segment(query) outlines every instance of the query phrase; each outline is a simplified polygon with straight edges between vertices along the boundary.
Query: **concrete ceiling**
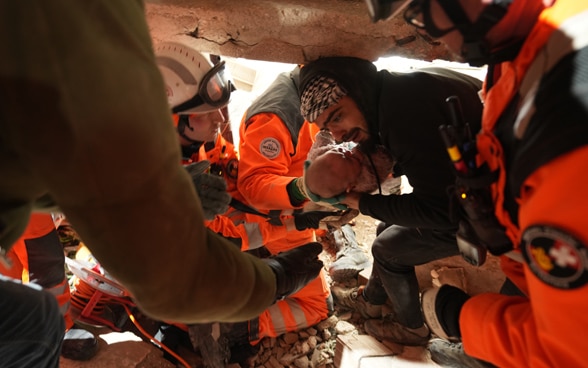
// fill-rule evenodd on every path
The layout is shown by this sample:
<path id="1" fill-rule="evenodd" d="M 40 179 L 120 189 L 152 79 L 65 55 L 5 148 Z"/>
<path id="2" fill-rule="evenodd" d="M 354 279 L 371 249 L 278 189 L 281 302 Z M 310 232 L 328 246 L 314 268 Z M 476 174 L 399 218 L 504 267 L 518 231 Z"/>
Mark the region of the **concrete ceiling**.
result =
<path id="1" fill-rule="evenodd" d="M 147 19 L 154 42 L 173 40 L 190 43 L 202 51 L 231 57 L 288 63 L 303 63 L 323 56 L 344 55 L 374 60 L 384 56 L 398 56 L 427 61 L 438 59 L 453 61 L 451 54 L 442 43 L 419 34 L 415 29 L 404 22 L 401 15 L 391 19 L 372 24 L 364 0 L 146 0 L 146 11 Z"/>

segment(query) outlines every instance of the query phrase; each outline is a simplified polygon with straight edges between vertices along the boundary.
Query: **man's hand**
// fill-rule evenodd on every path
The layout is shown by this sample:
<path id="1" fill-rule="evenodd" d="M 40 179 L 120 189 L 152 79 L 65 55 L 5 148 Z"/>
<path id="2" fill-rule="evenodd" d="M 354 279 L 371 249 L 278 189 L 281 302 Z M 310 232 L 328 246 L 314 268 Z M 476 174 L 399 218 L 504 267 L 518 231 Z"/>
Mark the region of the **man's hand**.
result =
<path id="1" fill-rule="evenodd" d="M 210 166 L 210 162 L 205 160 L 185 166 L 185 168 L 191 177 L 202 204 L 204 217 L 208 220 L 212 220 L 218 214 L 223 214 L 228 210 L 231 197 L 227 190 L 227 185 L 224 179 L 220 176 L 210 174 L 206 172 Z"/>
<path id="2" fill-rule="evenodd" d="M 324 264 L 317 258 L 323 249 L 321 243 L 312 242 L 278 254 L 269 258 L 263 259 L 270 267 L 274 272 L 276 276 L 276 301 L 295 293 L 317 277 Z"/>
<path id="3" fill-rule="evenodd" d="M 322 220 L 327 217 L 341 215 L 343 211 L 308 211 L 294 214 L 294 220 L 295 228 L 300 231 L 308 229 L 318 229 L 321 221 Z"/>

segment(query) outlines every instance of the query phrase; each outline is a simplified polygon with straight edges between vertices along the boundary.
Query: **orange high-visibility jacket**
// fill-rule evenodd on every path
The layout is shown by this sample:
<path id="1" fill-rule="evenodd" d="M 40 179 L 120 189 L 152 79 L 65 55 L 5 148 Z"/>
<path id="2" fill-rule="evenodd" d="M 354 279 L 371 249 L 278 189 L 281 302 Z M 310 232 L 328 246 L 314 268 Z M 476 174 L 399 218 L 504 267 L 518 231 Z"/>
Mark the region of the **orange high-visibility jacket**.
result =
<path id="1" fill-rule="evenodd" d="M 492 294 L 475 295 L 465 304 L 459 317 L 465 352 L 501 367 L 578 367 L 587 365 L 588 340 L 582 334 L 588 327 L 588 219 L 588 196 L 586 192 L 588 181 L 588 57 L 588 3 L 584 1 L 558 0 L 552 7 L 544 10 L 513 63 L 502 63 L 500 77 L 487 93 L 482 130 L 478 137 L 479 156 L 494 170 L 499 170 L 499 177 L 492 187 L 496 214 L 519 253 L 523 256 L 524 264 L 503 258 L 503 269 L 529 297 L 514 297 Z"/>
<path id="2" fill-rule="evenodd" d="M 281 226 L 269 223 L 267 218 L 257 215 L 243 212 L 231 207 L 225 214 L 219 215 L 212 220 L 205 222 L 208 228 L 238 244 L 243 251 L 259 248 L 265 244 L 285 237 L 292 229 L 285 224 Z M 239 156 L 233 144 L 229 142 L 219 134 L 212 149 L 206 150 L 205 144 L 201 146 L 197 155 L 193 155 L 189 162 L 184 161 L 184 164 L 196 161 L 207 160 L 211 162 L 211 172 L 222 175 L 227 184 L 227 190 L 231 196 L 241 202 L 245 201 L 237 189 L 237 180 Z"/>
<path id="3" fill-rule="evenodd" d="M 291 211 L 295 209 L 289 198 L 286 187 L 294 178 L 303 176 L 304 163 L 318 131 L 317 126 L 304 121 L 300 113 L 298 93 L 293 80 L 297 77 L 297 68 L 291 73 L 284 73 L 278 76 L 275 82 L 251 105 L 241 123 L 240 135 L 238 188 L 246 203 L 263 212 L 274 210 Z M 323 270 L 318 277 L 297 293 L 273 305 L 261 314 L 259 319 L 250 321 L 250 340 L 254 342 L 265 336 L 273 336 L 311 326 L 326 318 L 329 312 L 327 302 L 330 293 Z M 266 248 L 273 254 L 288 250 L 315 240 L 314 230 L 297 231 L 293 229 L 282 238 L 265 244 Z"/>

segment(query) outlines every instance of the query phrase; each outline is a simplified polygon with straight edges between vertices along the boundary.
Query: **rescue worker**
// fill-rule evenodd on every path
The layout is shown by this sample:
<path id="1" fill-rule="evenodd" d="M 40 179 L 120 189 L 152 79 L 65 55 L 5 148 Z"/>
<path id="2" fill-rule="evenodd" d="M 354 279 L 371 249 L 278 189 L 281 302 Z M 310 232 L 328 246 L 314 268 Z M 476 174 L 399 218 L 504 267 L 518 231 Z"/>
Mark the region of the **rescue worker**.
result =
<path id="1" fill-rule="evenodd" d="M 177 133 L 182 152 L 183 162 L 189 170 L 203 162 L 210 163 L 209 174 L 224 178 L 225 186 L 219 186 L 217 182 L 209 181 L 207 190 L 198 190 L 203 200 L 203 208 L 212 210 L 206 222 L 208 228 L 237 244 L 242 251 L 247 251 L 257 255 L 269 256 L 267 245 L 294 236 L 299 232 L 306 234 L 313 232 L 306 229 L 305 214 L 300 214 L 277 217 L 270 222 L 264 213 L 255 214 L 256 209 L 247 205 L 243 196 L 237 189 L 239 155 L 232 143 L 228 142 L 219 131 L 219 127 L 225 122 L 225 116 L 220 109 L 230 102 L 226 99 L 223 104 L 202 104 L 194 109 L 182 110 L 174 108 Z M 243 360 L 242 354 L 250 355 L 255 352 L 251 345 L 255 345 L 265 336 L 273 337 L 308 326 L 299 322 L 279 326 L 275 320 L 278 316 L 282 321 L 283 315 L 276 316 L 277 306 L 270 306 L 269 310 L 262 312 L 253 322 L 236 324 L 224 324 L 218 327 L 224 335 L 215 340 L 210 337 L 212 328 L 209 324 L 195 324 L 180 328 L 187 329 L 194 347 L 200 350 L 205 364 L 209 366 L 221 366 L 234 359 Z M 182 71 L 189 70 L 194 80 L 202 81 L 212 71 L 218 68 L 220 64 L 214 65 L 202 54 L 188 45 L 175 42 L 163 42 L 155 46 L 156 58 L 164 79 L 170 105 L 177 105 L 174 92 L 185 87 L 178 83 Z M 283 306 L 300 305 L 296 313 L 316 314 L 313 299 L 310 304 L 301 295 L 305 295 L 303 290 L 278 302 Z M 223 206 L 223 200 L 216 201 L 208 195 L 214 185 L 230 194 L 231 203 L 238 208 L 227 208 Z M 304 235 L 296 245 L 302 245 L 314 242 L 315 238 Z M 325 314 L 319 314 L 310 321 L 315 323 L 324 318 Z M 274 248 L 273 255 L 289 249 L 284 248 Z M 326 297 L 321 293 L 321 299 L 326 301 Z"/>
<path id="2" fill-rule="evenodd" d="M 416 265 L 459 254 L 455 239 L 456 225 L 451 219 L 446 191 L 454 176 L 438 131 L 438 125 L 452 118 L 445 99 L 453 94 L 461 98 L 466 119 L 474 129 L 480 125 L 482 106 L 477 94 L 482 82 L 474 78 L 448 69 L 429 68 L 406 73 L 394 73 L 376 68 L 370 61 L 351 57 L 325 57 L 307 64 L 301 69 L 300 82 L 301 111 L 305 119 L 322 129 L 329 130 L 337 141 L 351 141 L 359 143 L 364 153 L 371 154 L 379 143 L 386 148 L 396 162 L 393 169 L 395 177 L 405 175 L 413 189 L 410 194 L 390 195 L 348 192 L 340 202 L 390 225 L 376 237 L 371 249 L 374 264 L 367 286 L 332 291 L 339 304 L 358 311 L 366 320 L 364 327 L 367 333 L 379 339 L 407 345 L 426 345 L 430 335 L 420 310 L 419 287 L 415 270 Z M 382 307 L 389 300 L 394 312 L 382 316 Z"/>
<path id="3" fill-rule="evenodd" d="M 103 267 L 127 288 L 143 312 L 153 318 L 191 323 L 209 321 L 242 321 L 256 316 L 276 300 L 297 290 L 316 277 L 323 264 L 316 257 L 322 250 L 319 244 L 310 244 L 263 261 L 239 251 L 233 244 L 205 229 L 202 208 L 190 177 L 180 163 L 180 151 L 172 124 L 161 75 L 157 68 L 142 1 L 106 2 L 55 1 L 2 2 L 0 6 L 0 36 L 7 56 L 0 59 L 1 148 L 0 153 L 0 256 L 4 254 L 23 233 L 31 212 L 40 210 L 62 212 Z M 218 95 L 197 85 L 187 91 L 188 99 L 196 105 L 201 97 L 218 103 L 226 93 Z M 21 319 L 3 319 L 2 329 L 21 324 Z M 1 303 L 3 317 L 13 311 L 14 303 Z M 21 356 L 36 354 L 16 347 Z M 55 321 L 50 319 L 41 329 L 52 328 Z M 3 286 L 1 300 L 12 291 Z M 177 279 L 177 270 L 182 270 L 184 277 Z M 22 285 L 23 296 L 29 291 Z"/>
<path id="4" fill-rule="evenodd" d="M 303 165 L 318 129 L 305 122 L 300 113 L 297 87 L 299 67 L 289 72 L 279 74 L 272 84 L 252 103 L 243 116 L 239 130 L 240 138 L 239 152 L 240 156 L 237 187 L 246 204 L 251 206 L 264 213 L 282 213 L 286 218 L 302 207 L 308 200 L 295 183 L 303 176 Z M 249 341 L 255 345 L 263 337 L 274 336 L 312 326 L 324 319 L 331 313 L 330 293 L 323 269 L 318 277 L 297 293 L 272 305 L 256 318 L 250 320 L 248 328 Z M 265 243 L 265 247 L 272 255 L 316 240 L 313 228 L 318 228 L 318 222 L 323 218 L 333 214 L 327 211 L 317 211 L 314 218 L 308 217 L 305 222 L 299 223 L 280 239 Z"/>
<path id="5" fill-rule="evenodd" d="M 203 185 L 207 187 L 198 191 L 202 199 L 207 227 L 235 243 L 244 251 L 254 250 L 273 240 L 282 238 L 296 227 L 293 216 L 279 220 L 286 222 L 286 226 L 276 225 L 268 221 L 267 217 L 245 212 L 229 206 L 229 202 L 241 204 L 244 200 L 237 188 L 237 175 L 239 155 L 232 143 L 227 140 L 219 130 L 220 126 L 226 126 L 226 116 L 221 109 L 229 103 L 228 97 L 220 104 L 203 103 L 192 109 L 182 110 L 175 108 L 173 118 L 182 153 L 182 162 L 190 173 L 195 173 L 192 179 L 201 180 L 201 175 L 192 168 L 194 163 L 206 161 L 211 165 L 207 170 L 213 176 L 220 177 L 225 180 L 214 180 L 209 175 L 205 176 L 206 183 L 195 183 L 197 188 Z M 201 81 L 219 65 L 213 66 L 202 53 L 187 45 L 175 42 L 163 42 L 154 46 L 158 65 L 164 78 L 170 106 L 177 104 L 178 91 L 182 90 L 180 77 L 183 70 L 190 70 L 193 79 Z M 244 205 L 239 207 L 244 210 L 256 210 Z M 232 83 L 227 79 L 226 84 Z"/>
<path id="6" fill-rule="evenodd" d="M 482 128 L 476 137 L 478 168 L 471 175 L 475 178 L 483 178 L 494 172 L 490 185 L 479 188 L 460 177 L 468 190 L 489 191 L 493 200 L 479 204 L 490 208 L 485 224 L 492 224 L 494 238 L 489 238 L 469 215 L 462 219 L 476 231 L 470 242 L 497 254 L 503 253 L 501 263 L 506 274 L 526 296 L 509 296 L 486 293 L 470 297 L 458 289 L 447 286 L 423 295 L 423 308 L 429 311 L 428 318 L 439 335 L 461 340 L 466 354 L 501 367 L 585 367 L 588 340 L 579 336 L 588 326 L 585 312 L 588 308 L 588 228 L 585 214 L 588 207 L 588 197 L 585 193 L 588 175 L 584 169 L 588 154 L 588 2 L 575 0 L 455 1 L 411 1 L 404 16 L 407 20 L 433 37 L 440 37 L 464 61 L 474 65 L 488 64 L 488 72 L 484 87 L 484 111 Z M 432 356 L 445 364 L 470 363 L 454 345 L 438 340 L 431 348 Z"/>
<path id="7" fill-rule="evenodd" d="M 7 257 L 11 262 L 11 267 L 5 267 L 0 263 L 0 273 L 15 279 L 20 279 L 24 284 L 32 282 L 40 286 L 54 296 L 58 303 L 65 325 L 65 333 L 61 349 L 61 355 L 68 359 L 79 360 L 89 360 L 98 352 L 98 345 L 97 340 L 93 334 L 85 329 L 74 326 L 74 321 L 72 317 L 70 301 L 71 297 L 69 284 L 64 271 L 65 264 L 63 247 L 61 243 L 56 229 L 58 225 L 51 214 L 45 213 L 33 213 L 24 233 L 7 253 Z"/>

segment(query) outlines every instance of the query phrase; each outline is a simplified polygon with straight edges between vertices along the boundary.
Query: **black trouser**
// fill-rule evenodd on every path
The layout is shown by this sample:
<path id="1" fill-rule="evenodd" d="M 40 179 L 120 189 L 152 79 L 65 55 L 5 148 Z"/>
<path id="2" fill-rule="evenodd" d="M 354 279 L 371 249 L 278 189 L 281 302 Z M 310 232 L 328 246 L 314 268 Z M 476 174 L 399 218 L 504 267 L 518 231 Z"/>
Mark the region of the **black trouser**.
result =
<path id="1" fill-rule="evenodd" d="M 419 287 L 414 267 L 438 259 L 454 256 L 459 254 L 454 232 L 446 232 L 426 229 L 410 228 L 395 225 L 391 225 L 383 230 L 376 238 L 371 249 L 374 260 L 372 273 L 364 291 L 365 298 L 372 304 L 381 305 L 389 298 L 395 314 L 396 321 L 410 328 L 420 328 L 424 323 L 420 306 Z"/>
<path id="2" fill-rule="evenodd" d="M 33 368 L 42 367 L 59 367 L 59 361 L 62 341 L 65 331 L 64 320 L 60 313 L 56 299 L 53 295 L 33 284 L 26 285 L 20 284 L 20 280 L 12 280 L 0 275 L 0 328 L 0 366 L 5 367 Z"/>
<path id="3" fill-rule="evenodd" d="M 52 288 L 62 283 L 65 279 L 65 260 L 63 246 L 60 241 L 57 231 L 55 229 L 41 237 L 26 239 L 24 241 L 26 248 L 28 260 L 29 278 L 37 284 L 47 289 Z"/>

